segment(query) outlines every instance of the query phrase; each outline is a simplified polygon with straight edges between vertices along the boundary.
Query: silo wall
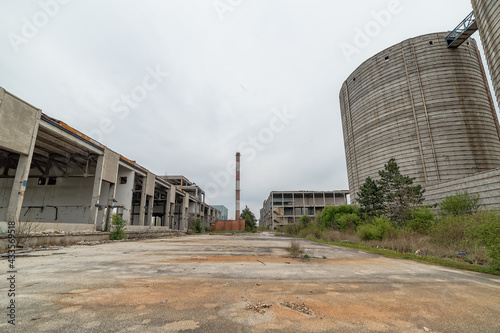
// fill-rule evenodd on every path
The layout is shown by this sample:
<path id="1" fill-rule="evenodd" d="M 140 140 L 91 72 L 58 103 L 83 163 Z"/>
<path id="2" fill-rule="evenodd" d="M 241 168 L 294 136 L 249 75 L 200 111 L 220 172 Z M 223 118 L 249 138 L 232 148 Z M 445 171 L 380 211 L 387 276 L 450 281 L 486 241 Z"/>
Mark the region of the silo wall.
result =
<path id="1" fill-rule="evenodd" d="M 472 4 L 474 9 L 481 39 L 490 71 L 495 91 L 498 104 L 500 105 L 500 1 L 496 0 L 472 0 Z"/>
<path id="2" fill-rule="evenodd" d="M 406 40 L 379 53 L 366 61 L 354 71 L 344 83 L 340 93 L 341 112 L 351 200 L 355 198 L 360 186 L 368 176 L 378 178 L 378 172 L 390 158 L 395 158 L 403 174 L 415 177 L 416 183 L 427 186 L 461 178 L 500 167 L 500 145 L 498 121 L 476 43 L 472 38 L 457 49 L 448 49 L 445 40 L 446 33 L 434 33 Z"/>

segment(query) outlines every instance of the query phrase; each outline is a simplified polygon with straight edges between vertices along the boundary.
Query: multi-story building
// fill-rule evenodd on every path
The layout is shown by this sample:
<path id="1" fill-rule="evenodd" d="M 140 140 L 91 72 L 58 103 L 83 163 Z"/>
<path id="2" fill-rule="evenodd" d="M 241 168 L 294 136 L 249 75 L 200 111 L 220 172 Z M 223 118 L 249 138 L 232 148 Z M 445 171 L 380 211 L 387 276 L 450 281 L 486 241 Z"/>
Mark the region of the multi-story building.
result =
<path id="1" fill-rule="evenodd" d="M 263 207 L 260 211 L 260 221 L 259 225 L 266 227 L 272 230 L 285 226 L 288 224 L 297 222 L 299 218 L 305 215 L 315 219 L 317 213 L 321 212 L 326 206 L 336 206 L 349 204 L 347 198 L 349 190 L 340 190 L 338 191 L 272 191 L 269 196 L 263 203 Z"/>
<path id="2" fill-rule="evenodd" d="M 221 214 L 221 220 L 228 220 L 228 208 L 223 205 L 213 205 L 211 206 L 218 210 Z"/>

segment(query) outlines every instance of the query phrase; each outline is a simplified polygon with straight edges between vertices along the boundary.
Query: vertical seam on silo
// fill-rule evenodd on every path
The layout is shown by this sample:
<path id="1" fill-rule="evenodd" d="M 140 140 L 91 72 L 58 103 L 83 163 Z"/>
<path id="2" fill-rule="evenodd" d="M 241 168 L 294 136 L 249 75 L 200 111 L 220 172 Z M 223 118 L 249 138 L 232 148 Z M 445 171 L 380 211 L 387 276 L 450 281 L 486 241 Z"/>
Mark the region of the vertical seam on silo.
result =
<path id="1" fill-rule="evenodd" d="M 404 50 L 402 45 L 402 52 L 405 69 L 405 71 L 408 87 L 410 98 L 411 105 L 412 107 L 415 124 L 415 126 L 419 150 L 422 162 L 423 171 L 424 173 L 424 178 L 427 186 L 428 182 L 425 164 L 420 136 L 419 132 L 418 123 L 416 115 L 416 112 L 411 87 L 411 83 L 409 77 L 407 64 Z"/>
<path id="2" fill-rule="evenodd" d="M 488 99 L 492 113 L 495 124 L 497 130 L 497 134 L 499 137 L 499 141 L 500 139 L 500 126 L 496 112 L 493 101 L 491 93 L 484 68 L 480 55 L 477 45 L 475 45 L 477 59 L 478 59 L 479 66 L 482 74 L 485 88 Z"/>
<path id="3" fill-rule="evenodd" d="M 346 81 L 346 96 L 348 108 L 349 122 L 351 133 L 352 149 L 353 147 L 354 163 L 355 165 L 353 169 L 354 169 L 356 176 L 356 180 L 357 188 L 359 191 L 360 183 L 358 169 L 357 159 L 355 142 L 354 139 L 354 131 L 352 123 L 352 119 L 351 108 L 349 92 L 348 84 Z M 356 193 L 354 193 L 355 197 Z"/>
<path id="4" fill-rule="evenodd" d="M 442 181 L 440 179 L 440 174 L 435 151 L 435 146 L 433 141 L 433 137 L 430 124 L 426 102 L 425 94 L 424 94 L 422 82 L 418 64 L 418 60 L 416 55 L 415 48 L 416 47 L 412 46 L 413 53 L 414 55 L 417 73 L 417 75 L 419 82 L 422 97 L 426 120 L 429 135 L 431 144 L 432 153 L 436 170 L 438 181 L 438 182 Z"/>

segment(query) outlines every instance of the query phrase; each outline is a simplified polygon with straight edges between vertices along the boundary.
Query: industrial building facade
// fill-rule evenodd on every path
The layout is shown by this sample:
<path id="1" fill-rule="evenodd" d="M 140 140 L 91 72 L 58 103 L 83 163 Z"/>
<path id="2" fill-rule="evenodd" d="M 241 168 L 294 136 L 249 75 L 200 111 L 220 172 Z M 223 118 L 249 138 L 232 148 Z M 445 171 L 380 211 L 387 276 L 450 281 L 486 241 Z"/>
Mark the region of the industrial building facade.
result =
<path id="1" fill-rule="evenodd" d="M 263 207 L 260 211 L 260 219 L 259 225 L 270 229 L 275 230 L 288 224 L 297 222 L 301 217 L 305 215 L 315 219 L 317 213 L 321 212 L 326 206 L 331 206 L 348 205 L 347 197 L 350 191 L 345 190 L 339 191 L 275 191 L 271 192 L 268 198 L 263 202 Z"/>
<path id="2" fill-rule="evenodd" d="M 126 158 L 64 123 L 47 115 L 0 87 L 0 228 L 5 232 L 8 221 L 39 222 L 42 229 L 54 229 L 67 231 L 82 230 L 98 231 L 109 230 L 111 215 L 115 212 L 128 222 L 128 230 L 167 229 L 186 231 L 194 220 L 199 218 L 207 227 L 220 217 L 220 212 L 205 203 L 204 191 L 182 176 L 157 176 L 137 163 Z"/>

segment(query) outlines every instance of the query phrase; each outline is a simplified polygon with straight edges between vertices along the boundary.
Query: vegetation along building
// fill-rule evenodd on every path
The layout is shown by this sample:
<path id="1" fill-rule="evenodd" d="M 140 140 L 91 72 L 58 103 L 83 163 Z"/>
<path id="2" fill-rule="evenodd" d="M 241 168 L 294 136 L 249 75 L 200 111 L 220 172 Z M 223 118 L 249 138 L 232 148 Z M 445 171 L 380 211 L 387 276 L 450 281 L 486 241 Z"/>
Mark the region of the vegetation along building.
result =
<path id="1" fill-rule="evenodd" d="M 315 219 L 317 213 L 321 212 L 326 206 L 336 206 L 349 204 L 347 198 L 349 191 L 345 190 L 337 191 L 275 191 L 271 192 L 268 198 L 263 202 L 263 207 L 260 211 L 260 220 L 259 225 L 273 230 L 285 226 L 290 223 L 296 223 L 300 217 L 305 215 Z"/>

